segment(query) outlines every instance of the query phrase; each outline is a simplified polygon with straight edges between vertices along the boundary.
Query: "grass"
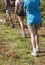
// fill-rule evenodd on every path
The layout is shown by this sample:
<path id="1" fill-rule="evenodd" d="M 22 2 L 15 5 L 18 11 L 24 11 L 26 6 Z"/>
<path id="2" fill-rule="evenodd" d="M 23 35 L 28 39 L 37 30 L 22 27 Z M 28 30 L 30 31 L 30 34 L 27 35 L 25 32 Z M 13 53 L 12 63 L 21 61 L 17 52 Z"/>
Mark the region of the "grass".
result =
<path id="1" fill-rule="evenodd" d="M 19 33 L 20 32 L 20 28 L 14 28 L 16 29 L 9 28 L 7 24 L 1 23 L 0 24 L 0 65 L 37 65 L 35 64 L 40 65 L 42 65 L 40 64 L 45 65 L 45 37 L 42 37 L 41 35 L 40 40 L 40 47 L 41 53 L 39 53 L 39 57 L 32 57 L 31 54 L 32 47 L 31 46 L 30 38 L 22 38 Z M 18 33 L 17 34 L 17 32 L 18 32 Z"/>

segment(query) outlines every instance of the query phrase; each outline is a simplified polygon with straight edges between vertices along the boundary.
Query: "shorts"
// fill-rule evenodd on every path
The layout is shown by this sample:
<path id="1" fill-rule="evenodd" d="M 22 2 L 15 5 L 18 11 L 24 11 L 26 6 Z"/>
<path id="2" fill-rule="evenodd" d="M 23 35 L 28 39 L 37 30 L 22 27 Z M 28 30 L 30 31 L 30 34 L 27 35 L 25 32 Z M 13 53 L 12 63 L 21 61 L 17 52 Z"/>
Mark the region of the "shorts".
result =
<path id="1" fill-rule="evenodd" d="M 11 16 L 11 10 L 12 12 L 11 6 L 8 6 L 6 10 L 6 12 L 7 18 Z"/>
<path id="2" fill-rule="evenodd" d="M 25 16 L 25 13 L 21 11 L 22 12 L 16 12 L 18 16 Z"/>
<path id="3" fill-rule="evenodd" d="M 36 24 L 34 25 L 28 25 L 28 29 L 31 31 L 35 31 L 36 28 L 37 30 L 40 29 L 40 24 Z"/>

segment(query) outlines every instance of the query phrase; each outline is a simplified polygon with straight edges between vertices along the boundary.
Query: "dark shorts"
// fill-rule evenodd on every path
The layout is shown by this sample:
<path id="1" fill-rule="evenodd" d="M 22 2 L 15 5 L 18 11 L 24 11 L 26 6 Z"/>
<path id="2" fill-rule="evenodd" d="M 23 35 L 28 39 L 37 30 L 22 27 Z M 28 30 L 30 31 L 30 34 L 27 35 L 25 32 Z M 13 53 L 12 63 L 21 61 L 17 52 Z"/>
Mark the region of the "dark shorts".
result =
<path id="1" fill-rule="evenodd" d="M 16 12 L 18 16 L 25 16 L 26 15 L 23 11 L 17 12 L 19 11 Z"/>

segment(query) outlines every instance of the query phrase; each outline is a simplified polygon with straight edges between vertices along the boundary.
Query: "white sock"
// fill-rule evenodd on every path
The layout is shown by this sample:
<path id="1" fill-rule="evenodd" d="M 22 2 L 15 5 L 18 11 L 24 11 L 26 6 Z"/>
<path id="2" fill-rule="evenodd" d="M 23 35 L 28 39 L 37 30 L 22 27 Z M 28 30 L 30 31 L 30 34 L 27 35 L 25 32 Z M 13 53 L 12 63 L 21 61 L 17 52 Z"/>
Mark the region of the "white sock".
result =
<path id="1" fill-rule="evenodd" d="M 37 44 L 36 47 L 36 51 L 39 51 L 39 48 Z"/>
<path id="2" fill-rule="evenodd" d="M 33 52 L 37 53 L 36 52 L 36 48 L 33 48 Z"/>

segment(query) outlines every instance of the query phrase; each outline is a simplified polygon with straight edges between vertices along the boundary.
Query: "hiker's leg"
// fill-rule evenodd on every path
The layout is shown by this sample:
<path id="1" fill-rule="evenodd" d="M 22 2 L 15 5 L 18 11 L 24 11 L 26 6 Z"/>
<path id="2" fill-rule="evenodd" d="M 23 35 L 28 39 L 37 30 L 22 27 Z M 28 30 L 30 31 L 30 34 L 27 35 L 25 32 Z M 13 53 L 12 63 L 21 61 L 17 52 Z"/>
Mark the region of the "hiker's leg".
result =
<path id="1" fill-rule="evenodd" d="M 31 54 L 31 55 L 36 56 L 37 56 L 36 48 L 35 37 L 35 25 L 28 25 L 28 29 L 31 37 L 31 41 L 33 50 Z"/>
<path id="2" fill-rule="evenodd" d="M 25 33 L 24 26 L 23 20 L 24 22 L 24 17 L 20 16 L 18 16 L 18 18 L 21 28 L 21 32 L 23 37 L 25 37 Z"/>
<path id="3" fill-rule="evenodd" d="M 33 50 L 36 48 L 35 39 L 35 32 L 34 34 L 35 30 L 35 25 L 28 25 L 28 29 L 31 37 L 31 41 Z"/>
<path id="4" fill-rule="evenodd" d="M 8 9 L 6 9 L 6 22 L 8 22 L 9 18 Z"/>
<path id="5" fill-rule="evenodd" d="M 39 46 L 39 38 L 38 31 L 39 25 L 35 25 L 35 37 L 36 49 L 38 53 L 39 49 L 38 51 Z"/>
<path id="6" fill-rule="evenodd" d="M 10 23 L 10 27 L 14 28 L 14 22 L 13 24 L 12 14 L 11 7 L 9 7 L 8 10 L 9 19 Z"/>

